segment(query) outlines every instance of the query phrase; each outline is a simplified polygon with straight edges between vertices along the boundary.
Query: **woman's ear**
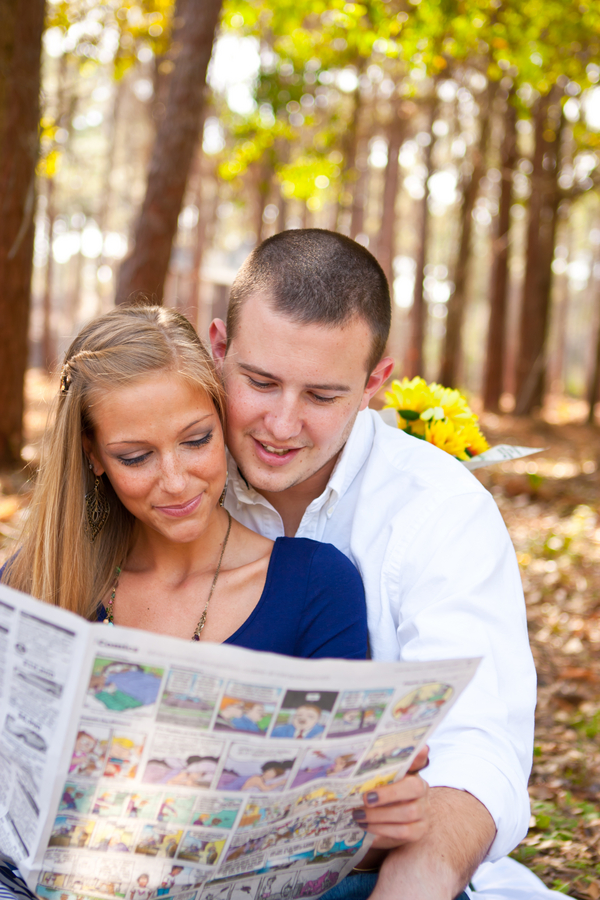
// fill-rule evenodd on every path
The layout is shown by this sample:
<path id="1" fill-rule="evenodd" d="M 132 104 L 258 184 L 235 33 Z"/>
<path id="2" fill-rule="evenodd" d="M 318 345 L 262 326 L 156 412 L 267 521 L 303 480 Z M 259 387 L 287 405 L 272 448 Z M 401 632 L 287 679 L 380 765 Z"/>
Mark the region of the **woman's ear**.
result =
<path id="1" fill-rule="evenodd" d="M 82 434 L 82 447 L 90 465 L 94 476 L 99 477 L 104 473 L 104 468 L 100 463 L 97 456 L 94 451 L 93 443 L 88 434 Z"/>

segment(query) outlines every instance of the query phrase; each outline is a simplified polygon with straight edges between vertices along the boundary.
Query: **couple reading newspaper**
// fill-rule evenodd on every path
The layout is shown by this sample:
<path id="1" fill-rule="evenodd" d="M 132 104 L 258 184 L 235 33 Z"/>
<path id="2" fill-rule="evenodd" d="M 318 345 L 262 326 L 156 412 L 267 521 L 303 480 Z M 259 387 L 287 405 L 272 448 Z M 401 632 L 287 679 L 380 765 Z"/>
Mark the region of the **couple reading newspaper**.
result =
<path id="1" fill-rule="evenodd" d="M 81 617 L 53 611 L 57 626 L 87 644 L 88 657 L 66 678 L 67 645 L 48 639 L 48 653 L 65 677 L 55 696 L 85 678 L 72 696 L 82 715 L 69 747 L 57 815 L 48 842 L 45 882 L 28 884 L 45 897 L 118 896 L 141 900 L 196 887 L 197 900 L 309 896 L 337 898 L 456 898 L 463 893 L 482 860 L 498 860 L 514 847 L 527 829 L 535 677 L 527 640 L 523 598 L 514 552 L 494 501 L 469 472 L 447 454 L 386 425 L 367 404 L 391 374 L 393 361 L 384 356 L 391 316 L 389 291 L 382 269 L 366 249 L 339 234 L 311 229 L 279 233 L 252 252 L 233 284 L 227 320 L 210 326 L 214 362 L 185 318 L 167 309 L 136 305 L 117 308 L 86 326 L 67 350 L 55 413 L 22 542 L 2 572 L 2 583 Z M 123 854 L 91 887 L 60 874 L 60 854 L 73 847 Z M 20 744 L 33 753 L 41 734 L 25 727 L 12 686 L 5 706 L 0 754 Z M 315 877 L 282 878 L 265 849 L 290 842 L 310 854 Z M 13 683 L 43 679 L 28 653 L 45 645 L 39 625 L 16 646 Z M 28 895 L 1 829 L 3 892 Z M 132 661 L 131 636 L 122 626 L 142 630 L 140 663 Z M 375 663 L 298 663 L 288 657 L 365 660 Z M 355 869 L 346 861 L 369 840 L 373 842 Z M 282 654 L 281 658 L 255 656 L 232 646 Z M 262 873 L 246 885 L 237 876 L 251 870 Z M 34 609 L 23 600 L 22 614 L 39 623 Z M 122 867 L 131 854 L 149 865 Z M 211 877 L 197 875 L 202 867 L 223 867 Z M 0 826 L 10 801 L 0 797 Z M 5 611 L 15 595 L 2 593 Z M 91 628 L 90 620 L 117 628 Z"/>

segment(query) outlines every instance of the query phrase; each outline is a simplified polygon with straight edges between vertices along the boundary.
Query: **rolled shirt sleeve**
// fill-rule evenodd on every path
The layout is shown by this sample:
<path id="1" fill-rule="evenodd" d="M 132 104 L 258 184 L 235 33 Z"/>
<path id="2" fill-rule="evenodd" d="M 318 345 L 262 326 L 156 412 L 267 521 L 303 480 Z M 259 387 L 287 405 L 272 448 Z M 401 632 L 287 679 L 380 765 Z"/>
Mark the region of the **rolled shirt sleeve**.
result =
<path id="1" fill-rule="evenodd" d="M 528 641 L 522 588 L 514 550 L 495 502 L 487 492 L 479 490 L 470 494 L 454 495 L 423 509 L 416 519 L 412 539 L 407 540 L 404 527 L 396 548 L 393 535 L 389 545 L 386 592 L 392 605 L 397 597 L 397 637 L 403 660 L 415 660 L 468 657 L 483 657 L 474 679 L 430 740 L 430 765 L 423 775 L 431 786 L 446 786 L 470 792 L 485 805 L 496 823 L 497 835 L 487 858 L 494 861 L 509 852 L 526 833 L 530 816 L 527 782 L 531 767 L 536 678 Z"/>

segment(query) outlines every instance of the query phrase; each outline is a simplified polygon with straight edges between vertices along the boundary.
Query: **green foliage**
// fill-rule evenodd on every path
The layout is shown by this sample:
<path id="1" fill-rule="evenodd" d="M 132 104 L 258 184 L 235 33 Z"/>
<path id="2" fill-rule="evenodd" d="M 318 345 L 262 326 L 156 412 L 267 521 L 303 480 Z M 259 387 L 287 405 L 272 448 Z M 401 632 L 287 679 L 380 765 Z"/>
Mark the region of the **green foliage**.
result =
<path id="1" fill-rule="evenodd" d="M 118 80 L 136 61 L 141 46 L 149 47 L 154 55 L 160 57 L 166 53 L 170 45 L 174 4 L 173 0 L 113 0 L 99 5 L 92 0 L 59 0 L 49 5 L 46 25 L 46 29 L 56 29 L 64 34 L 65 52 L 74 56 L 84 71 L 94 65 L 105 64 L 110 60 L 114 67 L 114 75 Z"/>

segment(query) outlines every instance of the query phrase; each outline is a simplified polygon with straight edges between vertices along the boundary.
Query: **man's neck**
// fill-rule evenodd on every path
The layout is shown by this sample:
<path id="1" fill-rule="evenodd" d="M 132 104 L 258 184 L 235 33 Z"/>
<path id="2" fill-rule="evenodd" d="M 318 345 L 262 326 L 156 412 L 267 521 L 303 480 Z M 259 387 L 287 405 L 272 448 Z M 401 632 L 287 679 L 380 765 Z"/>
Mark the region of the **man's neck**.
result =
<path id="1" fill-rule="evenodd" d="M 266 498 L 280 515 L 284 526 L 284 532 L 287 537 L 295 537 L 304 514 L 310 503 L 321 495 L 327 486 L 330 477 L 339 456 L 340 450 L 324 467 L 304 481 L 280 492 L 271 492 L 263 490 L 257 491 Z"/>

